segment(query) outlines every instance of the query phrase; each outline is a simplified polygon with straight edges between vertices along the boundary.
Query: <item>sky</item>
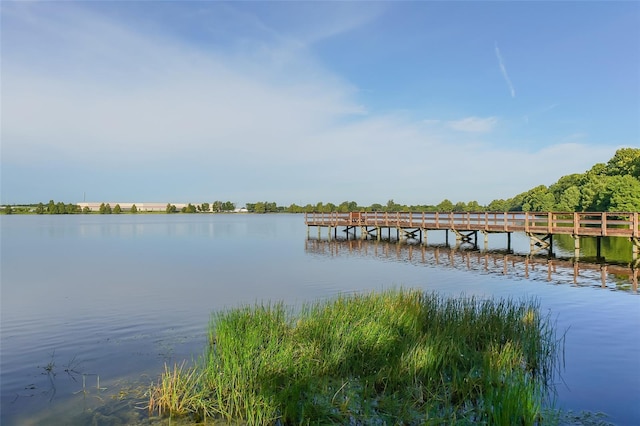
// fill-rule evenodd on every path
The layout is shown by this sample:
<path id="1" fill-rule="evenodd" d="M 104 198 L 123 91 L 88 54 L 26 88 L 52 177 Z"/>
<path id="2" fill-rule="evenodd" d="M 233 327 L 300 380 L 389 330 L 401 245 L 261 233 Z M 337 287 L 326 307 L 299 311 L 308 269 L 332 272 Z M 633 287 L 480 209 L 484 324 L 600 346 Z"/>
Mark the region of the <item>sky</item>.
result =
<path id="1" fill-rule="evenodd" d="M 437 204 L 445 199 L 486 204 L 495 199 L 508 198 L 542 184 L 550 185 L 563 175 L 586 172 L 595 163 L 607 162 L 619 148 L 640 146 L 640 2 L 515 2 L 365 2 L 71 1 L 23 2 L 3 1 L 0 5 L 1 203 L 74 202 L 192 202 L 233 201 L 238 207 L 262 200 L 281 205 L 354 201 L 363 206 L 389 201 L 410 205 Z"/>

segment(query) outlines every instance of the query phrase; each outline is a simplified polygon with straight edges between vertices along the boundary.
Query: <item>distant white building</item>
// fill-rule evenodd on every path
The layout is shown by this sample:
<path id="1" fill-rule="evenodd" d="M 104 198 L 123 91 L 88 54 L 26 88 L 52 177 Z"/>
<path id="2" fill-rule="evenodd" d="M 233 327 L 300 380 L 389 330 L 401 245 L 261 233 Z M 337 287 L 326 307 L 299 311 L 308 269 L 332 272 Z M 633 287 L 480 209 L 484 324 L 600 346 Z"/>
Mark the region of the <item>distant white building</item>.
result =
<path id="1" fill-rule="evenodd" d="M 237 208 L 233 210 L 235 214 L 236 213 L 248 213 L 248 209 L 244 207 L 240 207 L 242 208 Z"/>
<path id="2" fill-rule="evenodd" d="M 112 209 L 119 204 L 122 210 L 131 210 L 132 206 L 135 205 L 137 210 L 143 212 L 165 212 L 167 204 L 175 205 L 178 211 L 187 206 L 185 203 L 142 203 L 120 202 L 104 202 L 105 205 L 109 204 Z M 87 207 L 92 211 L 99 211 L 100 207 L 103 203 L 101 202 L 81 202 L 76 204 L 79 205 L 82 210 Z"/>

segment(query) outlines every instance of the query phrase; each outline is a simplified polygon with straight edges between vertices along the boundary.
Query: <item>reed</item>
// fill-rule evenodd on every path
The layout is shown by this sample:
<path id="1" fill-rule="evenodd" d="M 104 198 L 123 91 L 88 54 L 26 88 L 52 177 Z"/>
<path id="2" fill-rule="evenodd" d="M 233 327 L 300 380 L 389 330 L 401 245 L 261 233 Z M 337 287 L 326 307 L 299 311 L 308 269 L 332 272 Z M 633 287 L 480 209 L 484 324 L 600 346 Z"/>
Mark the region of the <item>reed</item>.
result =
<path id="1" fill-rule="evenodd" d="M 536 301 L 485 300 L 469 297 L 450 299 L 416 290 L 395 289 L 375 293 L 344 295 L 328 301 L 306 304 L 295 314 L 281 303 L 242 307 L 213 314 L 210 326 L 210 343 L 203 361 L 190 369 L 183 365 L 166 369 L 159 383 L 152 388 L 150 410 L 159 414 L 189 415 L 204 419 L 215 416 L 251 424 L 401 424 L 441 424 L 445 423 L 516 424 L 531 425 L 544 423 L 543 410 L 549 403 L 550 381 L 557 357 L 559 344 L 548 317 L 541 316 Z"/>

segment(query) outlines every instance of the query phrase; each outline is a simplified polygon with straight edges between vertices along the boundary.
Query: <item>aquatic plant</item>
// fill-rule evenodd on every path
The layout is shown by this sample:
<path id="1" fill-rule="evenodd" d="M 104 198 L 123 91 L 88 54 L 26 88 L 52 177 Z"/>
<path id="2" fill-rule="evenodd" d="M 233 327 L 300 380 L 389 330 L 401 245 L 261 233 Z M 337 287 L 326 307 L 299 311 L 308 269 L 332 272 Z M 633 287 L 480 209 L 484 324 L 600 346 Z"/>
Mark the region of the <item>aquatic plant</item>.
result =
<path id="1" fill-rule="evenodd" d="M 199 420 L 219 416 L 227 420 L 257 424 L 428 424 L 461 423 L 534 425 L 542 422 L 559 345 L 549 318 L 541 315 L 536 301 L 484 300 L 472 297 L 448 298 L 415 290 L 396 289 L 375 293 L 343 295 L 331 300 L 307 304 L 295 313 L 280 302 L 241 307 L 216 313 L 211 318 L 208 349 L 204 358 L 187 369 L 184 364 L 166 369 L 158 384 L 152 386 L 149 408 L 152 413 L 193 416 Z"/>

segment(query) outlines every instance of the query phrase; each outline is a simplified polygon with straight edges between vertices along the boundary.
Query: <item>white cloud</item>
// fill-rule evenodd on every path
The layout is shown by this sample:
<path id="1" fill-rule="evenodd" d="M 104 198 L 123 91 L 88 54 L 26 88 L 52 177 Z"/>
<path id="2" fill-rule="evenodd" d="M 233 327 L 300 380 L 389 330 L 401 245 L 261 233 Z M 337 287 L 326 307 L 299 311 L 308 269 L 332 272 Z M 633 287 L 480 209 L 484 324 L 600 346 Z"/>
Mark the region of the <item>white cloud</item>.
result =
<path id="1" fill-rule="evenodd" d="M 492 131 L 495 127 L 499 120 L 495 117 L 480 118 L 478 117 L 467 117 L 462 119 L 458 120 L 449 121 L 446 123 L 448 127 L 454 130 L 464 132 L 483 133 L 487 133 Z"/>
<path id="2" fill-rule="evenodd" d="M 516 97 L 515 89 L 507 72 L 502 56 L 498 47 L 497 42 L 495 44 L 495 53 L 498 60 L 499 66 L 504 79 L 509 89 L 511 97 L 514 98 Z"/>

